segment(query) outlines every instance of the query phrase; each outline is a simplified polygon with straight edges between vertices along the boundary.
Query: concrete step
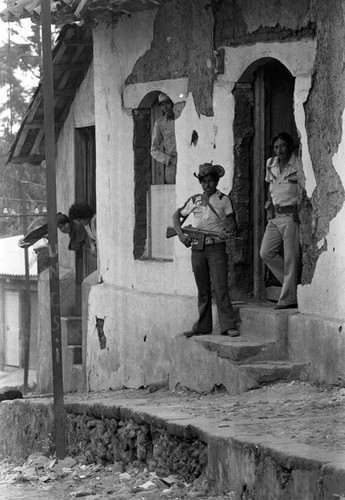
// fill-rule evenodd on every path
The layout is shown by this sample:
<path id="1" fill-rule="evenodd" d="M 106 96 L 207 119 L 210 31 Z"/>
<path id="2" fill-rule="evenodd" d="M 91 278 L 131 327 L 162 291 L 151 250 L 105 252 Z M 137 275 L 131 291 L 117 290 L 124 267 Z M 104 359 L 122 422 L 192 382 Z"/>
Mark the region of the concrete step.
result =
<path id="1" fill-rule="evenodd" d="M 84 386 L 77 387 L 76 383 L 77 379 L 73 371 L 75 366 L 82 366 L 82 319 L 78 316 L 69 316 L 67 317 L 61 317 L 61 324 L 62 347 L 63 355 L 63 368 L 64 390 L 67 392 L 79 389 Z"/>
<path id="2" fill-rule="evenodd" d="M 75 371 L 75 367 L 78 366 L 82 367 L 82 346 L 65 346 L 63 353 L 63 376 L 64 390 L 67 392 L 73 391 L 79 389 L 76 385 Z"/>
<path id="3" fill-rule="evenodd" d="M 266 359 L 267 353 L 271 352 L 279 354 L 279 344 L 258 342 L 245 338 L 238 337 L 232 338 L 214 335 L 197 336 L 187 339 L 182 334 L 172 339 L 171 346 L 171 363 L 169 369 L 169 387 L 172 391 L 177 387 L 184 387 L 202 393 L 211 392 L 215 387 L 224 386 L 229 394 L 238 394 L 258 387 L 262 384 L 282 380 L 295 380 L 300 378 L 307 379 L 307 365 L 303 363 L 295 363 L 282 359 Z"/>
<path id="4" fill-rule="evenodd" d="M 241 369 L 245 371 L 247 375 L 256 381 L 260 385 L 280 381 L 305 380 L 308 378 L 308 365 L 305 363 L 296 363 L 286 360 L 275 361 L 269 361 L 258 363 L 249 363 L 241 365 Z"/>
<path id="5" fill-rule="evenodd" d="M 257 361 L 268 359 L 285 359 L 286 355 L 286 348 L 282 348 L 277 342 L 273 340 L 269 341 L 259 340 L 245 334 L 238 337 L 230 337 L 218 335 L 207 335 L 193 338 L 193 340 L 204 347 L 204 348 L 217 353 L 219 357 L 231 359 L 237 363 Z"/>
<path id="6" fill-rule="evenodd" d="M 289 316 L 293 314 L 298 314 L 298 311 L 293 309 L 289 310 L 273 310 L 274 304 L 270 303 L 263 303 L 259 304 L 255 303 L 249 303 L 247 304 L 239 305 L 240 331 L 242 335 L 247 335 L 259 340 L 277 341 L 282 346 L 286 346 L 287 342 L 287 337 Z"/>
<path id="7" fill-rule="evenodd" d="M 82 364 L 77 364 L 72 367 L 72 383 L 70 387 L 71 392 L 72 391 L 78 391 L 82 390 L 85 386 L 85 380 L 84 382 L 85 373 Z"/>
<path id="8" fill-rule="evenodd" d="M 81 345 L 82 341 L 82 318 L 78 316 L 67 316 L 61 318 L 61 329 L 62 337 L 65 338 L 66 345 Z"/>
<path id="9" fill-rule="evenodd" d="M 65 348 L 69 351 L 70 354 L 67 354 L 68 357 L 71 357 L 72 363 L 74 365 L 81 365 L 82 363 L 82 346 L 80 345 L 70 345 Z"/>
<path id="10" fill-rule="evenodd" d="M 171 362 L 169 370 L 169 389 L 181 386 L 201 393 L 212 391 L 215 387 L 224 386 L 229 394 L 238 394 L 258 387 L 262 384 L 283 380 L 307 380 L 309 365 L 302 362 L 293 363 L 288 360 L 288 326 L 291 315 L 300 314 L 295 310 L 274 310 L 272 303 L 235 303 L 234 307 L 240 321 L 240 336 L 233 338 L 216 334 L 197 336 L 188 339 L 181 335 L 174 337 L 171 342 Z M 219 333 L 218 325 L 214 330 Z"/>

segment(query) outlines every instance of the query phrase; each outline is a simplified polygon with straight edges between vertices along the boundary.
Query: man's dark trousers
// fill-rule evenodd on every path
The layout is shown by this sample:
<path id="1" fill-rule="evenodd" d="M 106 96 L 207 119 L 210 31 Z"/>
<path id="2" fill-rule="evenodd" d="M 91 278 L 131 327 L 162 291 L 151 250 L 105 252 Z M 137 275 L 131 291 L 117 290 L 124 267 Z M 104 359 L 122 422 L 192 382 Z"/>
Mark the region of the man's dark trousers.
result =
<path id="1" fill-rule="evenodd" d="M 212 333 L 212 302 L 211 279 L 215 296 L 221 333 L 236 326 L 235 312 L 230 301 L 227 279 L 228 269 L 228 258 L 225 248 L 224 242 L 205 245 L 204 250 L 197 250 L 192 247 L 192 266 L 196 283 L 198 290 L 198 300 L 199 318 L 193 326 L 193 331 L 197 332 L 208 333 Z"/>

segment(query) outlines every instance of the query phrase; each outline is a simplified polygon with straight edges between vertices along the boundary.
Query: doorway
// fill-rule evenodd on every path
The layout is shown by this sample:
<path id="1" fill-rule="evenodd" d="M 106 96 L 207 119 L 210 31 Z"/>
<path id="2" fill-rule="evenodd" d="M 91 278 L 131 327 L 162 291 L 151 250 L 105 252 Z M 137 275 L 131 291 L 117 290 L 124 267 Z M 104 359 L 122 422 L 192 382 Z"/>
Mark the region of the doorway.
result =
<path id="1" fill-rule="evenodd" d="M 295 144 L 298 144 L 298 136 L 294 119 L 293 103 L 295 79 L 286 67 L 277 60 L 270 58 L 264 58 L 253 63 L 243 74 L 235 86 L 233 92 L 235 100 L 235 115 L 233 128 L 234 138 L 234 181 L 231 196 L 238 219 L 239 229 L 239 236 L 244 237 L 244 245 L 247 250 L 243 254 L 243 260 L 234 264 L 236 295 L 241 299 L 250 296 L 256 299 L 265 299 L 276 300 L 279 295 L 279 284 L 264 265 L 259 256 L 260 248 L 267 221 L 264 207 L 267 196 L 267 188 L 265 181 L 266 161 L 273 153 L 270 144 L 271 138 L 276 134 L 283 131 L 287 132 L 294 138 Z"/>
<path id="2" fill-rule="evenodd" d="M 16 292 L 6 291 L 5 294 L 5 365 L 16 367 L 20 367 L 20 293 Z"/>
<path id="3" fill-rule="evenodd" d="M 89 126 L 75 129 L 75 198 L 76 202 L 87 202 L 96 211 L 96 157 L 95 126 Z M 76 251 L 76 296 L 75 315 L 81 315 L 81 288 L 83 280 L 97 269 L 97 261 L 96 256 L 92 254 L 91 249 L 89 245 L 83 245 L 82 248 Z"/>

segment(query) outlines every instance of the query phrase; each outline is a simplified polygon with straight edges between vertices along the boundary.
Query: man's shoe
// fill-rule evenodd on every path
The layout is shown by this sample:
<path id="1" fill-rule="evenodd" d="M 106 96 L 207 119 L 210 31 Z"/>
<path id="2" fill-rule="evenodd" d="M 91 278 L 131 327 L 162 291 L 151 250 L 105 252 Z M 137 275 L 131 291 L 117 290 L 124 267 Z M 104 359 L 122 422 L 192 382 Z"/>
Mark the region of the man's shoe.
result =
<path id="1" fill-rule="evenodd" d="M 194 331 L 186 331 L 188 332 L 184 332 L 183 335 L 184 336 L 188 338 L 195 336 L 206 335 L 211 333 L 212 332 L 207 333 Z"/>
<path id="2" fill-rule="evenodd" d="M 238 329 L 236 328 L 231 328 L 221 333 L 221 335 L 232 337 L 238 337 L 240 334 Z"/>
<path id="3" fill-rule="evenodd" d="M 279 310 L 290 309 L 298 308 L 298 304 L 296 303 L 292 303 L 294 304 L 282 305 L 278 305 L 274 307 L 275 310 Z"/>

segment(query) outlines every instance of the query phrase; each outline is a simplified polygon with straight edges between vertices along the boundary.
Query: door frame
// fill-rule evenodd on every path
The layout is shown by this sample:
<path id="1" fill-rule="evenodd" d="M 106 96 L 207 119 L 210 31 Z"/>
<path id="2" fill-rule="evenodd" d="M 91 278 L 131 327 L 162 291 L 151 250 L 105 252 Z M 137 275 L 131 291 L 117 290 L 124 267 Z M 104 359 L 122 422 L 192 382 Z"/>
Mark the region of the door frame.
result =
<path id="1" fill-rule="evenodd" d="M 5 290 L 5 298 L 4 302 L 5 306 L 5 342 L 4 357 L 5 365 L 8 366 L 20 367 L 20 362 L 21 350 L 20 341 L 21 319 L 21 300 L 20 291 L 11 291 Z M 8 327 L 12 326 L 8 324 L 11 317 L 16 319 L 18 323 L 17 328 L 11 331 Z M 8 348 L 10 344 L 9 339 L 9 335 L 11 335 L 12 339 L 11 345 L 16 347 L 12 352 L 12 358 L 9 354 Z M 14 305 L 9 304 L 8 297 L 14 297 L 17 299 Z M 14 334 L 16 338 L 12 337 Z M 14 307 L 17 310 L 13 310 Z"/>
<path id="2" fill-rule="evenodd" d="M 87 202 L 90 206 L 96 210 L 96 149 L 95 126 L 89 126 L 75 128 L 75 198 L 76 202 Z M 82 303 L 82 283 L 85 278 L 95 270 L 95 257 L 91 255 L 89 249 L 84 246 L 76 251 L 75 261 L 76 275 L 75 310 L 75 315 L 81 315 Z"/>
<path id="3" fill-rule="evenodd" d="M 265 283 L 264 285 L 265 267 L 260 255 L 260 247 L 266 224 L 266 218 L 264 206 L 265 202 L 265 193 L 263 189 L 265 177 L 265 171 L 263 167 L 266 161 L 266 128 L 265 85 L 264 72 L 262 67 L 257 70 L 254 82 L 254 132 L 253 163 L 252 175 L 253 211 L 253 259 L 254 263 L 253 276 L 253 288 L 254 298 L 262 298 L 264 295 Z"/>
<path id="4" fill-rule="evenodd" d="M 253 62 L 242 74 L 236 83 L 233 92 L 235 97 L 234 136 L 234 182 L 231 197 L 234 201 L 235 212 L 240 211 L 244 227 L 238 227 L 245 237 L 245 243 L 248 248 L 248 256 L 246 260 L 235 265 L 235 275 L 247 280 L 252 287 L 250 294 L 256 299 L 263 299 L 268 298 L 265 280 L 268 270 L 260 257 L 261 244 L 267 222 L 266 217 L 265 204 L 267 197 L 267 190 L 265 185 L 266 167 L 266 161 L 271 154 L 270 145 L 271 135 L 283 131 L 275 129 L 281 118 L 289 117 L 284 112 L 284 105 L 276 108 L 277 97 L 282 89 L 270 84 L 277 79 L 279 67 L 287 71 L 294 78 L 288 68 L 280 60 L 270 57 L 264 57 Z M 286 79 L 287 86 L 283 85 L 282 96 L 289 96 L 289 107 L 291 98 L 291 130 L 286 130 L 296 139 L 297 134 L 293 106 L 293 91 L 291 96 L 285 93 L 285 89 L 294 89 Z M 244 214 L 243 210 L 246 205 L 240 195 L 247 190 L 246 177 L 249 170 L 248 204 Z M 271 287 L 269 295 L 270 300 L 275 300 L 280 287 Z M 282 128 L 286 127 L 287 118 L 283 123 Z M 252 94 L 252 106 L 250 109 L 250 100 Z M 252 267 L 248 268 L 251 261 Z"/>

